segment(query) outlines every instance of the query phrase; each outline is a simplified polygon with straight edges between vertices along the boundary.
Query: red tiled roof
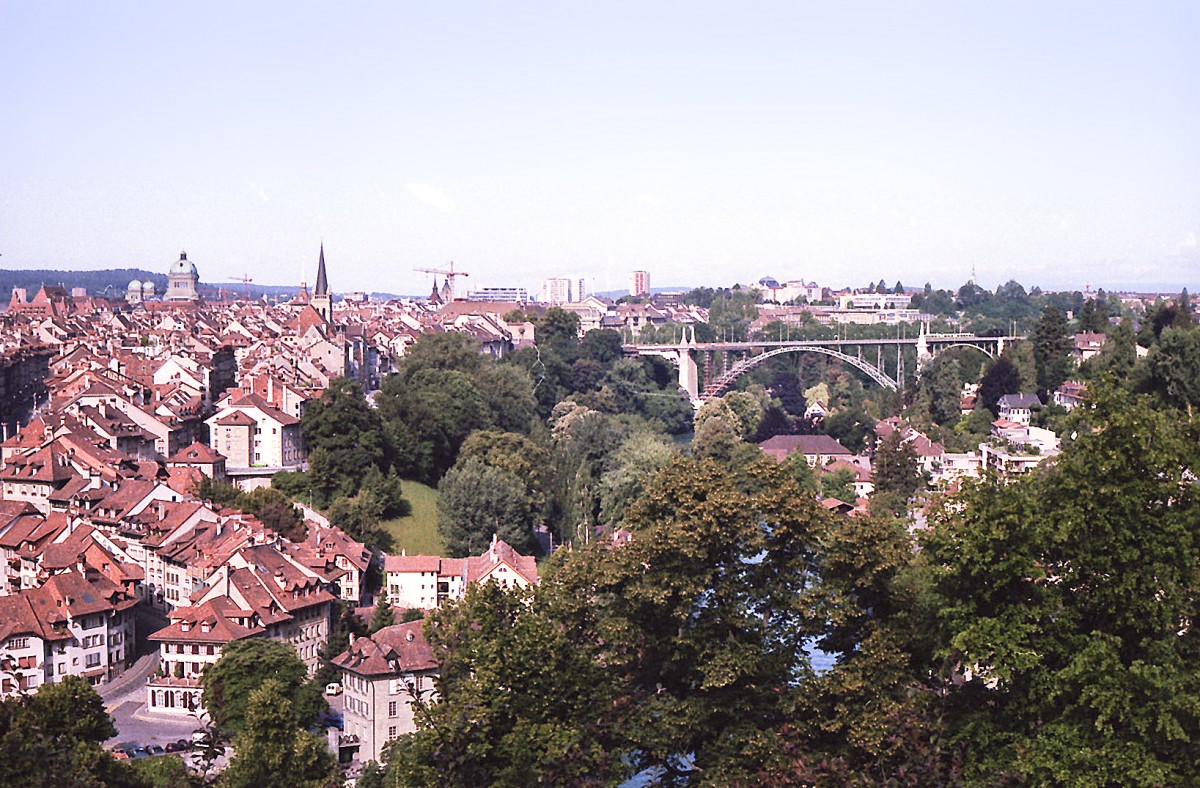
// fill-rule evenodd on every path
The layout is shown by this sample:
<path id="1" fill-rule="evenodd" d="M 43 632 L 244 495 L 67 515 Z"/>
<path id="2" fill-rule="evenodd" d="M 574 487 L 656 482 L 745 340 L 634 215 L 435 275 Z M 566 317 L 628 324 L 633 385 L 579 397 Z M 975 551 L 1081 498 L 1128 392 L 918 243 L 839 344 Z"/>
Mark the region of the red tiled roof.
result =
<path id="1" fill-rule="evenodd" d="M 431 648 L 422 633 L 423 621 L 413 621 L 383 628 L 370 637 L 360 637 L 354 640 L 349 649 L 334 659 L 333 664 L 344 670 L 366 676 L 380 676 L 395 675 L 399 672 L 411 672 L 435 670 L 438 665 Z"/>

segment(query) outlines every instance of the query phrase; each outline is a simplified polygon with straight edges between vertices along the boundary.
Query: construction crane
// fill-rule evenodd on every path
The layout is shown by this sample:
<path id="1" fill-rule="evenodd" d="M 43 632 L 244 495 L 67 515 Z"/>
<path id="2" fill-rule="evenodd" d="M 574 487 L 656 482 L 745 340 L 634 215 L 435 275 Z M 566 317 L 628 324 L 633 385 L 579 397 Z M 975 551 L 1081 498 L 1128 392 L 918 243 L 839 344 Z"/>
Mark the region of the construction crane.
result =
<path id="1" fill-rule="evenodd" d="M 450 301 L 455 297 L 455 285 L 454 278 L 460 276 L 469 276 L 469 272 L 460 271 L 456 271 L 454 267 L 454 262 L 450 260 L 448 269 L 420 268 L 414 269 L 415 271 L 443 275 L 446 279 L 450 293 Z"/>
<path id="2" fill-rule="evenodd" d="M 245 274 L 240 277 L 230 277 L 230 281 L 237 281 L 242 282 L 245 288 L 245 296 L 248 301 L 250 297 L 249 292 L 249 285 L 254 279 Z"/>

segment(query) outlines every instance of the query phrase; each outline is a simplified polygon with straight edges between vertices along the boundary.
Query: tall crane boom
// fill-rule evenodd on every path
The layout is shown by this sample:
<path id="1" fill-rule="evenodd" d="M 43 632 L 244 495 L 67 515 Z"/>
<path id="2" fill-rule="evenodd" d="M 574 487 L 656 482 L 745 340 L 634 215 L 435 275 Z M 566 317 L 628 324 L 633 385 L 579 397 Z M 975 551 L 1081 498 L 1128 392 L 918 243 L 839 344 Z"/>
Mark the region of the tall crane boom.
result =
<path id="1" fill-rule="evenodd" d="M 249 285 L 254 279 L 245 274 L 240 277 L 230 277 L 230 281 L 237 281 L 242 282 L 245 288 L 245 297 L 249 300 Z"/>
<path id="2" fill-rule="evenodd" d="M 423 268 L 414 268 L 415 271 L 442 275 L 446 278 L 452 299 L 454 298 L 455 288 L 454 277 L 465 276 L 469 276 L 468 272 L 455 270 L 453 261 L 450 261 L 447 269 Z"/>

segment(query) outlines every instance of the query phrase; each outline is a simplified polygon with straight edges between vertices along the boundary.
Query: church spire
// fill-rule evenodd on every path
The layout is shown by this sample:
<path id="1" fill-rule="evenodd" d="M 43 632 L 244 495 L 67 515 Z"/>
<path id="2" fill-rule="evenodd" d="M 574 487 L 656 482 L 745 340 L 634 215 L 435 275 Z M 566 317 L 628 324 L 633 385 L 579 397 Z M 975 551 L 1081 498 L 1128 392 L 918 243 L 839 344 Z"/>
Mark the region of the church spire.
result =
<path id="1" fill-rule="evenodd" d="M 322 242 L 320 250 L 316 281 L 310 303 L 327 324 L 332 323 L 332 301 L 328 283 Z"/>
<path id="2" fill-rule="evenodd" d="M 329 292 L 322 241 L 320 248 L 320 252 L 316 280 L 315 286 L 313 292 L 314 296 L 328 296 Z"/>

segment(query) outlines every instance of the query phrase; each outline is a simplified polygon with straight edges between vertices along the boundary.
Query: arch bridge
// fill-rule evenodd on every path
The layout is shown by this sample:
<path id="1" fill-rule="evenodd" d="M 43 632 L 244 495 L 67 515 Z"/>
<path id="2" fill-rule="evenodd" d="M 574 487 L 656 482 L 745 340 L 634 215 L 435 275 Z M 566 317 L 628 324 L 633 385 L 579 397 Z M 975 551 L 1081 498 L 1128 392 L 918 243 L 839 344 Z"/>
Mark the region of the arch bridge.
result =
<path id="1" fill-rule="evenodd" d="M 1026 338 L 1020 335 L 988 337 L 965 333 L 929 334 L 922 330 L 918 336 L 909 338 L 759 342 L 728 342 L 696 343 L 693 332 L 689 339 L 674 345 L 626 345 L 624 349 L 628 356 L 661 356 L 675 364 L 679 372 L 679 384 L 696 407 L 709 399 L 720 396 L 741 376 L 769 359 L 786 353 L 805 352 L 822 354 L 839 360 L 859 370 L 880 386 L 896 391 L 904 385 L 903 351 L 907 346 L 915 346 L 917 354 L 918 371 L 937 355 L 953 348 L 966 347 L 976 349 L 990 357 L 998 357 L 1007 345 Z M 884 347 L 896 347 L 896 378 L 887 373 L 882 362 Z M 875 345 L 877 358 L 874 364 L 863 357 L 863 349 Z M 704 361 L 704 388 L 700 388 L 700 359 Z M 858 349 L 854 355 L 844 351 L 852 348 Z"/>

